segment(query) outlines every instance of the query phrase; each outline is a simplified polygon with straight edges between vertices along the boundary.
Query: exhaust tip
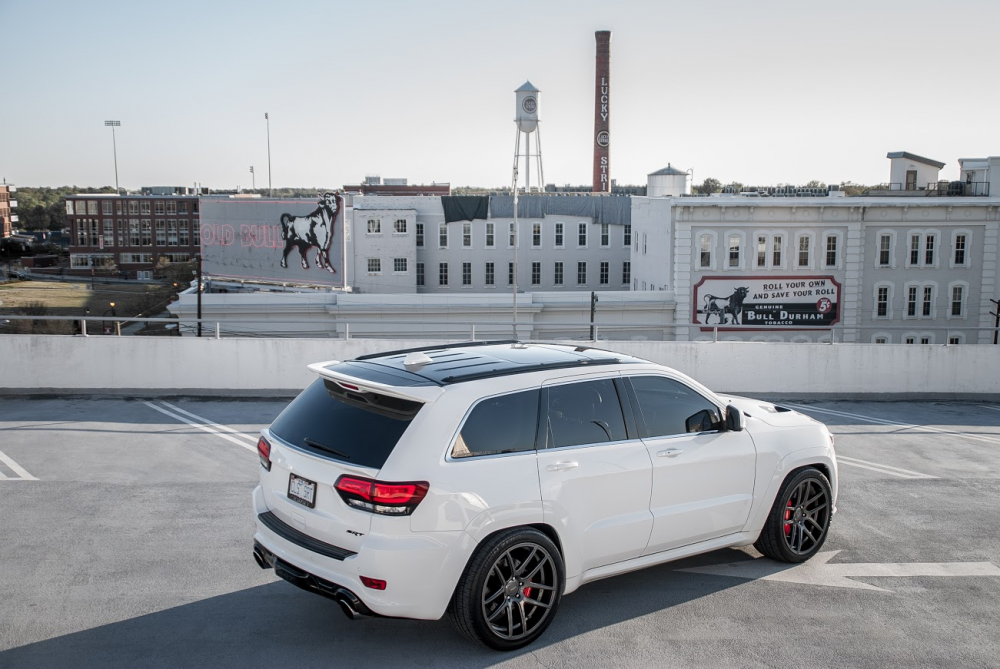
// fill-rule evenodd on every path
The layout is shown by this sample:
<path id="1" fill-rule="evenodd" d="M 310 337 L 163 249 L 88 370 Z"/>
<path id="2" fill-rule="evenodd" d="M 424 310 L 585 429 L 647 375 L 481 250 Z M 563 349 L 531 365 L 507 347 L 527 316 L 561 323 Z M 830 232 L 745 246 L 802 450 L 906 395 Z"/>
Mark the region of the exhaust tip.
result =
<path id="1" fill-rule="evenodd" d="M 255 545 L 253 551 L 253 555 L 254 559 L 258 565 L 262 569 L 267 569 L 271 568 L 271 566 L 264 557 L 261 549 L 259 545 Z"/>
<path id="2" fill-rule="evenodd" d="M 354 594 L 348 590 L 341 588 L 335 593 L 334 597 L 347 617 L 351 620 L 358 620 L 375 616 Z"/>
<path id="3" fill-rule="evenodd" d="M 340 597 L 336 600 L 338 603 L 342 610 L 349 620 L 356 620 L 361 616 L 354 608 L 349 600 L 345 597 Z"/>

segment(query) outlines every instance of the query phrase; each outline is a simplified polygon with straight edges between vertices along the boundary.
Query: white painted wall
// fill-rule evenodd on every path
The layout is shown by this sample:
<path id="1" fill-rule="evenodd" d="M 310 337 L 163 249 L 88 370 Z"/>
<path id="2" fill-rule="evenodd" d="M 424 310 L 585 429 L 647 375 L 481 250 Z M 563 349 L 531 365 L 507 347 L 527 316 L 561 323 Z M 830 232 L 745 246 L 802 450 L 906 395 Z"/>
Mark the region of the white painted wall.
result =
<path id="1" fill-rule="evenodd" d="M 0 337 L 0 359 L 5 360 L 0 386 L 1 393 L 87 392 L 146 396 L 164 393 L 207 394 L 293 394 L 310 382 L 307 363 L 335 359 L 350 359 L 366 353 L 427 345 L 429 341 L 377 340 L 157 338 L 147 337 L 89 337 L 9 335 Z M 738 342 L 647 342 L 600 342 L 604 348 L 653 360 L 677 369 L 718 390 L 749 395 L 771 393 L 779 396 L 876 394 L 880 399 L 895 396 L 942 398 L 975 395 L 1000 395 L 1000 356 L 995 346 L 949 346 L 777 344 Z"/>
<path id="2" fill-rule="evenodd" d="M 939 181 L 940 170 L 936 167 L 922 162 L 912 160 L 908 158 L 892 158 L 890 161 L 890 183 L 896 183 L 901 184 L 900 188 L 905 188 L 906 178 L 906 172 L 912 170 L 917 171 L 916 182 L 917 189 L 926 189 L 929 183 L 933 183 Z"/>

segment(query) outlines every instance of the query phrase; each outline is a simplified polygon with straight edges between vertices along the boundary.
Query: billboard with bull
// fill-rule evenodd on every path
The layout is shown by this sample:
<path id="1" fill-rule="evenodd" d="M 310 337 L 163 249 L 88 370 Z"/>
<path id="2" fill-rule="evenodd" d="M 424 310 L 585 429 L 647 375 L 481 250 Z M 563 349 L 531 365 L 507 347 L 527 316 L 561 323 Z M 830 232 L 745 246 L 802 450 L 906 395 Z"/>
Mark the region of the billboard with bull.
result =
<path id="1" fill-rule="evenodd" d="M 215 276 L 276 282 L 343 286 L 344 213 L 343 198 L 336 193 L 324 193 L 317 199 L 201 198 L 201 242 L 204 273 Z"/>
<path id="2" fill-rule="evenodd" d="M 784 327 L 803 329 L 829 327 L 839 321 L 840 284 L 831 276 L 779 276 L 775 277 L 713 276 L 703 278 L 694 288 L 693 323 L 705 326 L 722 326 L 731 325 L 747 327 L 759 326 L 763 328 Z"/>

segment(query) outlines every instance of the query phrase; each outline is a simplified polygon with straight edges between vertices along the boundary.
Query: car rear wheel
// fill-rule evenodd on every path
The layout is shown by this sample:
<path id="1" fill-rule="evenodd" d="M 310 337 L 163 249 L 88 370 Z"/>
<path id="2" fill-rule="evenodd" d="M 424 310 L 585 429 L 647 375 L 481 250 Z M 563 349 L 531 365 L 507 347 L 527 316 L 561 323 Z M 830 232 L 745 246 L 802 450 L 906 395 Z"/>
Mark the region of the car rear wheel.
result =
<path id="1" fill-rule="evenodd" d="M 545 533 L 529 528 L 518 528 L 499 533 L 485 541 L 470 561 L 455 591 L 449 611 L 456 628 L 468 638 L 498 650 L 512 650 L 523 647 L 538 638 L 552 621 L 561 598 L 564 582 L 564 566 L 557 548 Z"/>
<path id="2" fill-rule="evenodd" d="M 797 471 L 784 482 L 779 491 L 763 529 L 754 547 L 766 556 L 783 562 L 798 563 L 809 559 L 819 551 L 827 537 L 832 515 L 832 500 L 830 484 L 825 475 L 817 469 L 811 467 Z"/>

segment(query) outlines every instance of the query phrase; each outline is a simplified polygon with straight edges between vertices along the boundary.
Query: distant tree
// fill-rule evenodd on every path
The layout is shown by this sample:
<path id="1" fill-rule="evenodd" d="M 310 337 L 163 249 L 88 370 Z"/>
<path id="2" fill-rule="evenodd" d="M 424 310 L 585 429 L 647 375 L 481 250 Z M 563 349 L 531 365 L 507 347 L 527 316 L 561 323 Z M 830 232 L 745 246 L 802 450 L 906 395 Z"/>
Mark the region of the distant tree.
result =
<path id="1" fill-rule="evenodd" d="M 851 197 L 864 195 L 870 188 L 869 186 L 854 183 L 848 180 L 840 184 L 842 192 L 844 190 L 846 197 Z"/>
<path id="2" fill-rule="evenodd" d="M 53 188 L 20 186 L 15 196 L 18 201 L 18 207 L 16 212 L 19 218 L 18 228 L 29 231 L 42 230 L 61 230 L 66 225 L 65 202 L 65 196 L 80 193 L 114 193 L 114 188 L 109 186 L 97 188 L 89 187 L 64 186 Z"/>
<path id="3" fill-rule="evenodd" d="M 712 178 L 706 178 L 700 186 L 696 186 L 692 189 L 703 195 L 709 195 L 713 193 L 721 192 L 722 188 L 722 184 L 719 180 Z"/>
<path id="4" fill-rule="evenodd" d="M 817 180 L 812 180 L 805 184 L 805 187 L 810 188 L 826 188 L 826 184 Z"/>

